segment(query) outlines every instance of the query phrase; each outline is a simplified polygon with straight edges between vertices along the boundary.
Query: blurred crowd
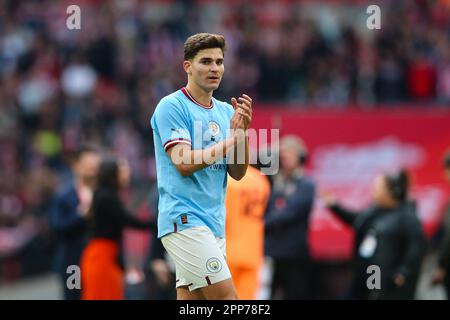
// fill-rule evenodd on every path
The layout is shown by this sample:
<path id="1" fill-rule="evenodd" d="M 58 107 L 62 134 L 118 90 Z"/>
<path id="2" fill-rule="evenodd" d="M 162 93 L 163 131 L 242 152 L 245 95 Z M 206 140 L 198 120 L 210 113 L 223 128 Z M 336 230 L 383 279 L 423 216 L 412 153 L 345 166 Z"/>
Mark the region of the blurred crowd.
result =
<path id="1" fill-rule="evenodd" d="M 66 160 L 85 142 L 92 142 L 114 151 L 130 163 L 134 189 L 154 181 L 153 144 L 149 123 L 150 116 L 160 98 L 185 84 L 185 75 L 181 67 L 183 42 L 188 35 L 201 31 L 222 33 L 227 41 L 226 64 L 227 72 L 216 97 L 226 99 L 240 91 L 251 95 L 258 104 L 269 103 L 318 108 L 329 106 L 340 108 L 355 104 L 372 108 L 399 104 L 444 105 L 450 104 L 450 1 L 391 0 L 381 3 L 381 30 L 367 30 L 366 2 L 362 1 L 266 1 L 255 3 L 251 1 L 118 1 L 78 0 L 81 11 L 81 30 L 68 30 L 66 25 L 68 1 L 50 0 L 0 0 L 0 278 L 15 278 L 49 269 L 55 243 L 48 227 L 48 211 L 52 195 L 58 186 L 71 176 Z"/>

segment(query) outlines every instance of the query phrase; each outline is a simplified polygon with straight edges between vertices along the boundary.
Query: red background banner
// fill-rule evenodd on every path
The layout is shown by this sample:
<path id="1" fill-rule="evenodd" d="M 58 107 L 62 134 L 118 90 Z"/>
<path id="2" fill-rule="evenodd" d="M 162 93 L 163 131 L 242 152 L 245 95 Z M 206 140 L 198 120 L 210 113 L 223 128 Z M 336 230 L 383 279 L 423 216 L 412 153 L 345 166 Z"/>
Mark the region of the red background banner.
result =
<path id="1" fill-rule="evenodd" d="M 300 111 L 274 106 L 256 106 L 252 126 L 256 129 L 280 128 L 280 137 L 289 134 L 299 135 L 306 141 L 309 151 L 308 174 L 313 177 L 319 188 L 332 192 L 341 203 L 352 209 L 366 208 L 371 202 L 371 184 L 377 174 L 394 170 L 403 167 L 409 169 L 412 176 L 412 197 L 417 200 L 419 214 L 425 233 L 429 237 L 436 232 L 442 218 L 443 210 L 448 198 L 449 190 L 443 176 L 442 163 L 443 156 L 450 146 L 450 112 L 446 110 L 426 109 L 359 111 L 355 110 L 335 111 Z M 351 257 L 352 231 L 337 220 L 323 206 L 318 197 L 315 202 L 309 233 L 311 251 L 316 260 L 344 260 Z"/>

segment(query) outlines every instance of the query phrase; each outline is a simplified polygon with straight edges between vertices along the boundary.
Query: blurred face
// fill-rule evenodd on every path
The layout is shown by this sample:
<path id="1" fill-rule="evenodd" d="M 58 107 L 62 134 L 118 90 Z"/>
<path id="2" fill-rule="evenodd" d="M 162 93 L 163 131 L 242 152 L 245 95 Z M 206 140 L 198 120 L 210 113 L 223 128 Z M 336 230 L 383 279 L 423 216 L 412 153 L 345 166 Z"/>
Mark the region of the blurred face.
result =
<path id="1" fill-rule="evenodd" d="M 448 182 L 450 183 L 450 167 L 448 168 L 446 168 L 445 171 L 445 175 Z"/>
<path id="2" fill-rule="evenodd" d="M 381 175 L 379 175 L 374 180 L 372 193 L 374 201 L 376 204 L 382 207 L 388 207 L 392 206 L 395 202 L 390 193 L 385 176 Z"/>
<path id="3" fill-rule="evenodd" d="M 118 169 L 119 169 L 118 174 L 119 184 L 121 188 L 126 187 L 130 184 L 131 176 L 131 171 L 127 161 L 123 160 L 122 159 L 119 163 Z"/>
<path id="4" fill-rule="evenodd" d="M 97 153 L 87 152 L 82 154 L 78 160 L 75 165 L 75 171 L 78 176 L 82 180 L 86 182 L 90 182 L 96 179 L 96 178 L 101 160 L 100 156 Z"/>
<path id="5" fill-rule="evenodd" d="M 288 148 L 281 148 L 280 151 L 280 157 L 281 167 L 283 171 L 287 172 L 291 172 L 297 168 L 299 164 L 298 156 L 296 151 L 292 149 Z"/>
<path id="6" fill-rule="evenodd" d="M 219 48 L 212 48 L 208 49 L 200 50 L 193 59 L 184 61 L 184 68 L 188 75 L 189 81 L 193 82 L 205 92 L 210 92 L 215 90 L 218 88 L 224 73 L 224 58 L 222 50 Z"/>

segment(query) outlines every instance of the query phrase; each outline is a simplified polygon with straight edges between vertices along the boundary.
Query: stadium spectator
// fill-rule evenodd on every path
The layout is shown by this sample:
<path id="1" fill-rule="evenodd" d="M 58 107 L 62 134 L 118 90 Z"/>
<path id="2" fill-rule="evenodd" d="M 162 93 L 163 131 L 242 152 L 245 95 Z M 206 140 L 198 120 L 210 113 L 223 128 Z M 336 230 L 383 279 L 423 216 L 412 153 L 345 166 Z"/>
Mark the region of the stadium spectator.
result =
<path id="1" fill-rule="evenodd" d="M 118 160 L 112 157 L 103 159 L 99 169 L 97 186 L 94 192 L 89 218 L 91 237 L 81 257 L 82 300 L 119 300 L 124 299 L 124 272 L 119 261 L 122 242 L 122 234 L 125 227 L 144 229 L 156 228 L 153 221 L 142 221 L 136 218 L 124 208 L 118 194 L 119 190 L 130 183 L 130 168 L 124 159 Z"/>
<path id="2" fill-rule="evenodd" d="M 175 280 L 176 282 L 174 271 L 170 264 L 169 259 L 160 239 L 158 239 L 156 233 L 151 237 L 150 254 L 146 268 L 147 298 L 151 300 L 171 300 L 176 299 Z"/>
<path id="3" fill-rule="evenodd" d="M 73 265 L 79 266 L 82 253 L 87 242 L 87 222 L 86 218 L 92 202 L 92 196 L 100 162 L 100 156 L 95 148 L 88 146 L 84 146 L 79 149 L 75 155 L 72 166 L 74 175 L 73 180 L 62 186 L 56 193 L 50 213 L 50 225 L 55 232 L 57 237 L 57 247 L 55 255 L 55 268 L 60 277 L 65 300 L 80 300 L 80 290 L 75 288 L 71 289 L 67 286 L 67 280 L 70 275 L 67 271 L 68 267 Z"/>
<path id="4" fill-rule="evenodd" d="M 323 192 L 322 197 L 328 207 L 341 221 L 355 229 L 355 237 L 353 249 L 354 259 L 354 278 L 351 288 L 350 299 L 414 299 L 417 282 L 425 249 L 425 240 L 420 222 L 417 217 L 415 204 L 408 199 L 409 181 L 406 171 L 402 171 L 394 175 L 380 175 L 375 179 L 373 187 L 373 197 L 374 205 L 359 213 L 348 210 L 339 205 L 333 197 Z M 370 289 L 367 284 L 369 276 L 368 269 L 370 265 L 378 265 L 380 272 L 380 288 Z"/>
<path id="5" fill-rule="evenodd" d="M 443 240 L 440 247 L 438 255 L 438 266 L 434 272 L 432 280 L 434 284 L 443 284 L 446 290 L 447 295 L 447 299 L 450 299 L 450 204 L 449 202 L 444 218 L 443 225 L 444 235 Z M 444 160 L 444 165 L 445 175 L 448 182 L 450 182 L 450 153 L 448 153 Z"/>
<path id="6" fill-rule="evenodd" d="M 146 284 L 147 294 L 146 298 L 152 300 L 171 300 L 176 299 L 175 280 L 175 274 L 173 269 L 171 266 L 169 258 L 156 232 L 152 232 L 150 238 L 149 254 L 146 258 L 145 266 Z M 150 211 L 153 213 L 153 219 L 157 222 L 158 204 L 158 200 L 159 194 L 155 183 L 149 194 Z"/>
<path id="7" fill-rule="evenodd" d="M 273 259 L 272 298 L 297 299 L 310 299 L 311 261 L 308 242 L 308 226 L 315 195 L 315 184 L 305 175 L 306 147 L 300 138 L 290 135 L 283 137 L 280 141 L 280 171 L 273 179 L 272 191 L 265 218 L 265 254 Z"/>

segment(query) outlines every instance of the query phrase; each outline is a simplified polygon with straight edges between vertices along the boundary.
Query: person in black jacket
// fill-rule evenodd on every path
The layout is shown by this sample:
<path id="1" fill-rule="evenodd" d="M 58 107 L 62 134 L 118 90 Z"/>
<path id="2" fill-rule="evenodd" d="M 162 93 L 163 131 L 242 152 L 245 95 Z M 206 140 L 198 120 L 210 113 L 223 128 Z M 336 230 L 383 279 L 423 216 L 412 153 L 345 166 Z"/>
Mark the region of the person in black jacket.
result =
<path id="1" fill-rule="evenodd" d="M 443 232 L 444 230 L 443 238 L 438 253 L 438 257 L 437 266 L 433 274 L 432 280 L 433 284 L 443 284 L 446 290 L 447 295 L 447 299 L 450 299 L 450 201 L 447 206 L 446 211 L 444 218 L 443 225 Z M 450 182 L 450 151 L 444 159 L 444 163 L 445 175 L 448 182 Z"/>
<path id="2" fill-rule="evenodd" d="M 72 167 L 74 179 L 60 188 L 56 193 L 49 214 L 49 218 L 50 226 L 56 234 L 57 245 L 55 255 L 55 265 L 56 271 L 60 277 L 61 285 L 63 289 L 63 298 L 66 300 L 79 300 L 81 297 L 81 290 L 67 285 L 71 273 L 67 271 L 70 266 L 79 266 L 81 255 L 87 242 L 87 222 L 86 217 L 92 201 L 93 188 L 94 188 L 100 162 L 100 157 L 95 147 L 91 146 L 82 146 L 76 153 L 74 158 Z"/>
<path id="3" fill-rule="evenodd" d="M 81 264 L 82 286 L 82 300 L 119 300 L 124 299 L 124 277 L 122 267 L 119 259 L 122 242 L 122 234 L 125 227 L 129 227 L 141 229 L 156 229 L 156 224 L 151 221 L 141 221 L 127 211 L 119 197 L 119 190 L 129 184 L 130 176 L 130 170 L 126 161 L 113 158 L 107 158 L 101 162 L 98 177 L 98 185 L 94 193 L 92 206 L 90 214 L 90 226 L 91 238 L 82 256 Z"/>
<path id="4" fill-rule="evenodd" d="M 422 261 L 425 251 L 425 240 L 421 224 L 417 216 L 415 203 L 408 200 L 409 179 L 406 171 L 403 170 L 396 175 L 380 175 L 375 179 L 373 189 L 373 197 L 374 205 L 359 213 L 350 211 L 342 207 L 329 195 L 323 194 L 322 196 L 328 208 L 343 222 L 355 229 L 355 236 L 353 249 L 354 259 L 354 274 L 350 297 L 354 299 L 413 299 Z M 369 288 L 368 279 L 373 274 L 368 267 L 372 265 L 379 267 L 380 273 L 380 288 Z"/>
<path id="5" fill-rule="evenodd" d="M 176 292 L 175 288 L 176 282 L 174 270 L 171 269 L 169 259 L 170 259 L 160 239 L 157 238 L 157 233 L 151 233 L 149 238 L 150 242 L 148 255 L 146 259 L 145 267 L 147 294 L 147 299 L 152 300 L 172 300 L 176 299 Z M 151 189 L 149 202 L 150 206 L 150 210 L 153 214 L 153 218 L 155 222 L 157 221 L 158 205 L 159 195 L 156 182 Z"/>
<path id="6" fill-rule="evenodd" d="M 309 219 L 315 195 L 315 184 L 303 174 L 306 157 L 306 148 L 302 140 L 295 136 L 290 135 L 282 138 L 280 142 L 280 172 L 274 176 L 272 190 L 265 217 L 265 255 L 271 257 L 273 261 L 272 294 L 272 299 L 280 297 L 284 299 L 303 299 L 310 298 L 309 294 L 310 290 L 311 260 L 307 238 Z"/>

